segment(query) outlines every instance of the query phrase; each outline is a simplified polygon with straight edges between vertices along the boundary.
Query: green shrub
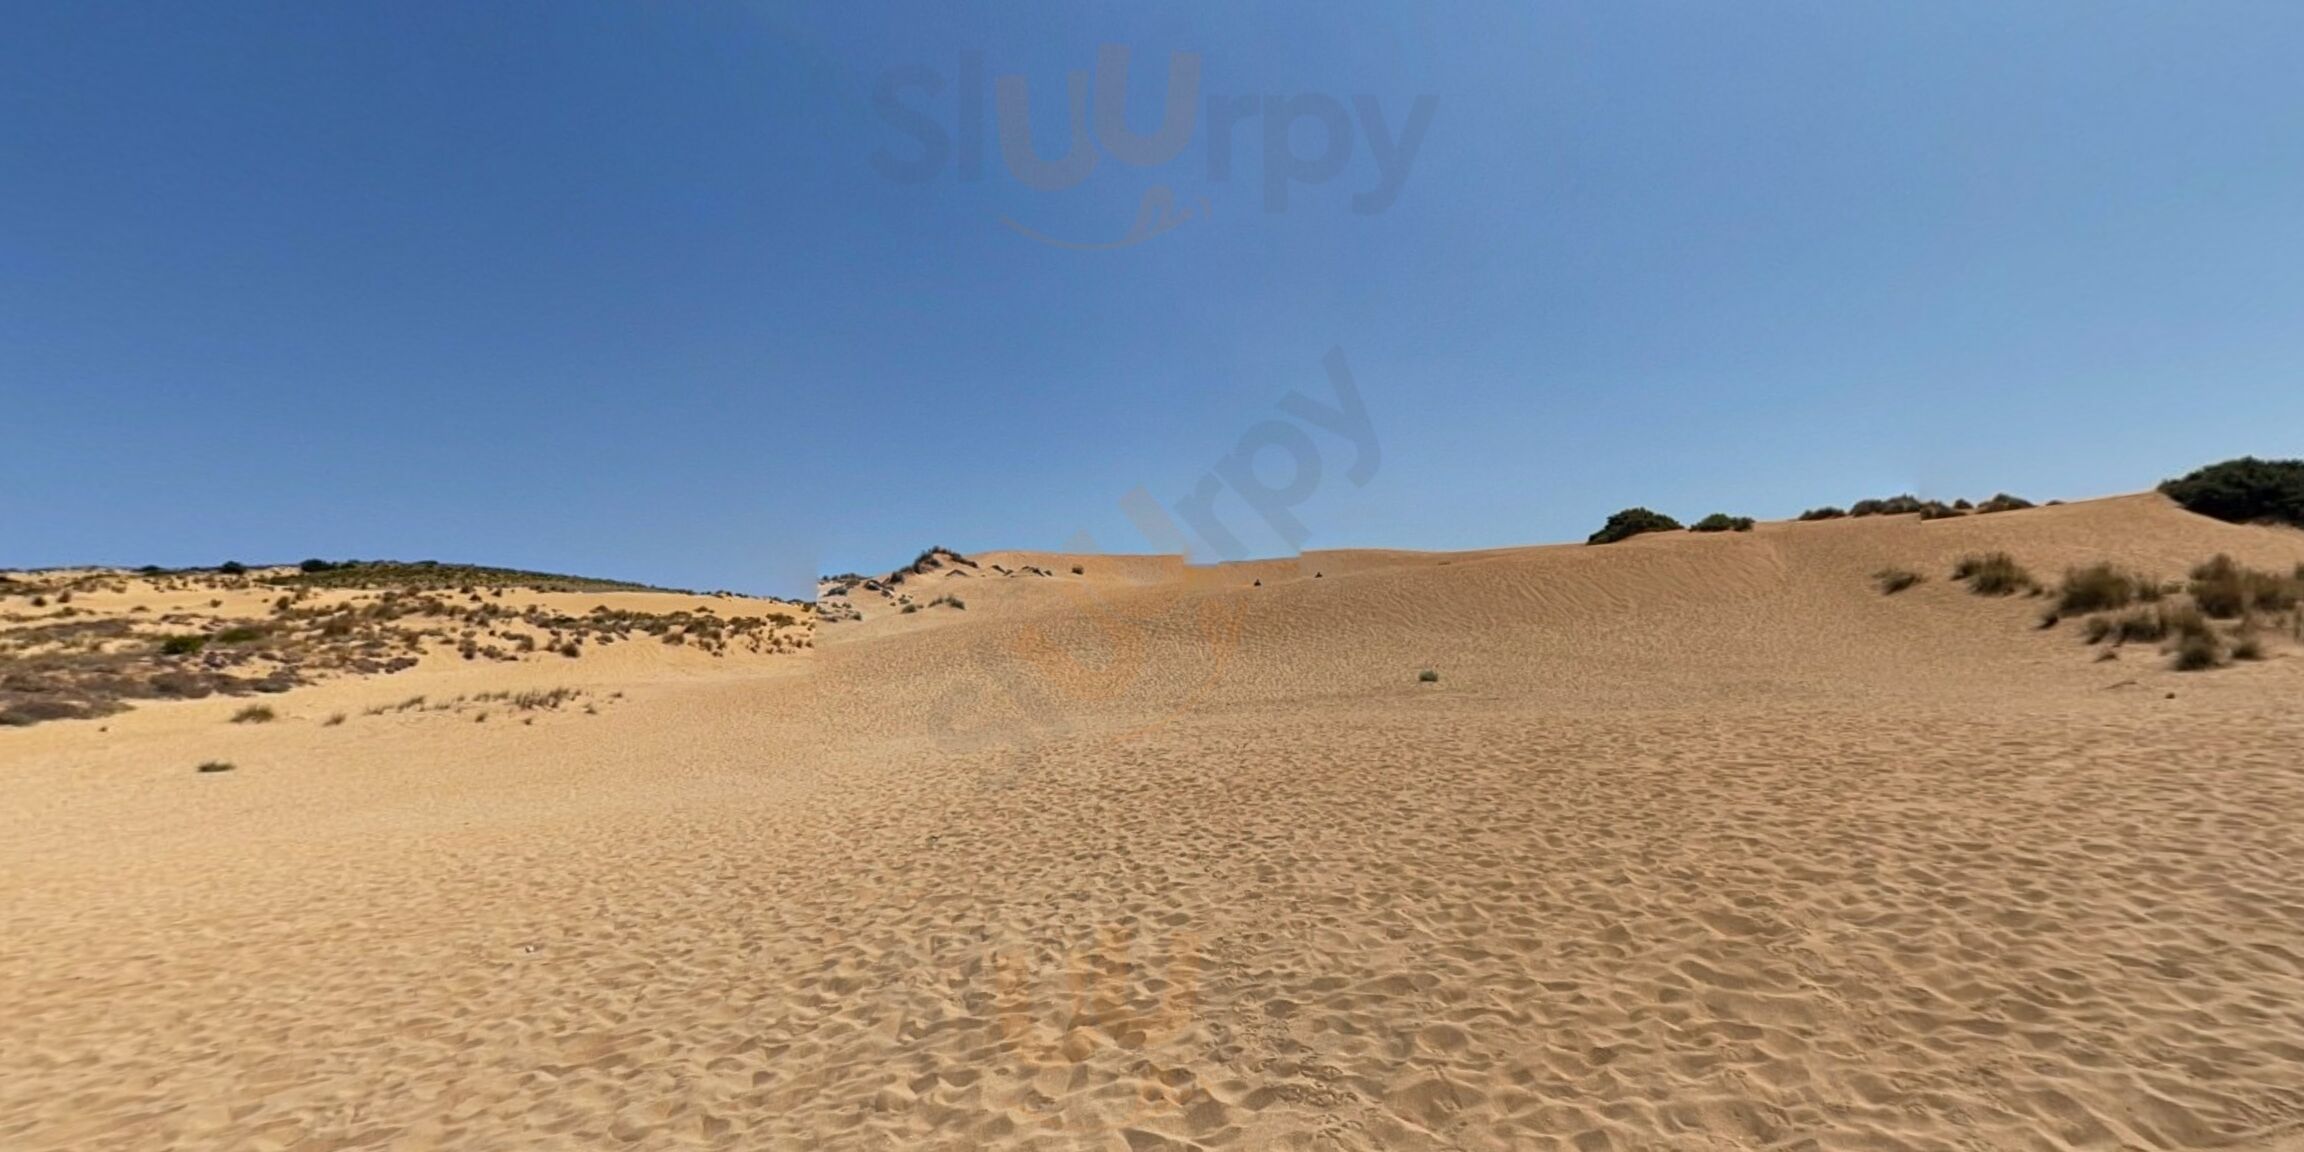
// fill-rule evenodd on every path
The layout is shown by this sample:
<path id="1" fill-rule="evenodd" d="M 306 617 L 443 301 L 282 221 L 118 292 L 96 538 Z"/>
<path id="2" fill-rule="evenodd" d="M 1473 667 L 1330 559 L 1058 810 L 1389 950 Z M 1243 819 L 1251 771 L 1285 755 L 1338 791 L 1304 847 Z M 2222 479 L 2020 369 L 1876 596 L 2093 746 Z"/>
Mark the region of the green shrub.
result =
<path id="1" fill-rule="evenodd" d="M 314 558 L 302 561 L 299 568 L 302 573 L 312 574 L 333 571 L 337 566 L 331 562 L 323 559 Z"/>
<path id="2" fill-rule="evenodd" d="M 234 576 L 246 574 L 247 566 L 237 561 L 227 561 L 219 566 L 217 570 L 220 574 Z"/>
<path id="3" fill-rule="evenodd" d="M 2159 489 L 2189 511 L 2235 523 L 2268 522 L 2304 526 L 2304 460 L 2264 460 L 2246 457 L 2203 467 L 2183 477 L 2164 482 Z"/>
<path id="4" fill-rule="evenodd" d="M 1831 520 L 1844 518 L 1849 514 L 1843 509 L 1832 506 L 1826 506 L 1802 512 L 1797 518 L 1800 522 L 1809 522 Z"/>
<path id="5" fill-rule="evenodd" d="M 1979 595 L 2006 596 L 2037 588 L 2037 581 L 2005 551 L 1985 554 L 1973 554 L 1962 558 L 1955 567 L 1953 578 L 1959 581 L 1967 581 L 1972 592 Z"/>
<path id="6" fill-rule="evenodd" d="M 1923 522 L 1964 516 L 1965 512 L 1938 501 L 1930 501 L 1921 505 L 1917 512 Z"/>
<path id="7" fill-rule="evenodd" d="M 204 648 L 208 641 L 207 637 L 199 635 L 175 635 L 163 638 L 160 648 L 161 654 L 173 656 L 196 654 Z"/>
<path id="8" fill-rule="evenodd" d="M 1732 517 L 1722 513 L 1715 513 L 1707 516 L 1690 527 L 1691 532 L 1747 532 L 1753 529 L 1756 522 L 1752 517 Z"/>
<path id="9" fill-rule="evenodd" d="M 1860 501 L 1850 507 L 1849 516 L 1858 518 L 1879 515 L 1894 515 L 1920 513 L 1925 505 L 1917 498 L 1909 493 L 1885 499 L 1869 499 Z"/>
<path id="10" fill-rule="evenodd" d="M 1976 510 L 1981 514 L 1987 514 L 2029 509 L 2035 507 L 2031 501 L 2005 493 L 2000 493 L 1978 505 Z"/>
<path id="11" fill-rule="evenodd" d="M 1641 507 L 1622 510 L 1610 516 L 1602 529 L 1589 537 L 1587 543 L 1591 545 L 1614 543 L 1642 534 L 1682 530 L 1682 525 L 1670 517 Z"/>
<path id="12" fill-rule="evenodd" d="M 1439 681 L 1439 676 L 1436 670 L 1427 669 L 1420 672 L 1418 677 L 1419 683 L 1435 683 Z"/>
<path id="13" fill-rule="evenodd" d="M 1894 595 L 1924 582 L 1925 577 L 1919 573 L 1901 568 L 1887 568 L 1874 573 L 1873 578 L 1882 593 L 1888 595 Z"/>

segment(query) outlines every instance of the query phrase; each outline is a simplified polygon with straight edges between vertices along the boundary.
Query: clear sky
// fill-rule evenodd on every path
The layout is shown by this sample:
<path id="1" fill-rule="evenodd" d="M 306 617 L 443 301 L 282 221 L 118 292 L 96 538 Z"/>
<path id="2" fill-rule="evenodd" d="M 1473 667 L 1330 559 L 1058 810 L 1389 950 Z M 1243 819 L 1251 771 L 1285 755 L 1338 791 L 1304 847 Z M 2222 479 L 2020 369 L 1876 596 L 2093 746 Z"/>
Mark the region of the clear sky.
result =
<path id="1" fill-rule="evenodd" d="M 1579 3 L 1023 4 L 27 3 L 0 6 L 0 566 L 434 557 L 792 595 L 812 572 L 891 567 L 922 546 L 1152 548 L 1167 522 L 1204 556 L 1225 552 L 1178 507 L 1204 479 L 1240 551 L 1366 546 L 1457 548 L 1580 538 L 1619 506 L 1777 516 L 1872 495 L 2076 497 L 2137 489 L 2214 458 L 2304 453 L 2304 6 L 2245 2 Z M 1356 384 L 1374 454 L 1303 414 L 1333 410 L 1332 348 Z M 1106 137 L 1096 98 L 1099 55 L 1126 54 L 1124 130 Z M 1171 64 L 1198 62 L 1197 86 L 1169 156 L 1158 145 Z M 1065 170 L 1070 72 L 1080 77 L 1090 169 Z M 1130 231 L 1155 188 L 1174 205 L 1169 227 Z M 1002 115 L 996 90 L 1012 75 L 1029 89 L 1021 114 Z M 1122 507 L 1137 488 L 1159 509 L 1149 535 Z M 1038 161 L 1009 162 L 1002 139 L 1022 124 Z M 1260 513 L 1239 501 L 1243 483 L 1285 490 Z M 1260 465 L 1225 470 L 1245 435 Z"/>

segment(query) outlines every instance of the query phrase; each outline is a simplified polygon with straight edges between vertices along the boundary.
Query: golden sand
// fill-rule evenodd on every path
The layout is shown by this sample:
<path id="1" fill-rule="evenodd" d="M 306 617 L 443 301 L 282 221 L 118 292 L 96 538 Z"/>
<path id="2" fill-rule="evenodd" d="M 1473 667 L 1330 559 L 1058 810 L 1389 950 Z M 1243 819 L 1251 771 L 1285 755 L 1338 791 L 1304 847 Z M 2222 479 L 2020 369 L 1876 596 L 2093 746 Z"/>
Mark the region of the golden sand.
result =
<path id="1" fill-rule="evenodd" d="M 2098 559 L 2173 577 L 2216 552 L 2282 570 L 2304 559 L 2304 533 L 2218 524 L 2146 495 L 1922 524 L 1912 516 L 1476 553 L 1343 552 L 1201 570 L 1154 558 L 994 553 L 906 578 L 918 612 L 859 588 L 840 598 L 864 618 L 818 626 L 816 649 L 740 660 L 639 643 L 559 663 L 434 661 L 395 676 L 346 677 L 273 697 L 275 723 L 230 724 L 241 699 L 139 704 L 123 715 L 0 732 L 0 1149 L 408 1149 L 2298 1149 L 2304 1129 L 2304 656 L 2285 642 L 2266 661 L 2187 675 L 2142 645 L 2105 662 L 2067 626 L 2037 630 L 2038 600 L 1976 597 L 1946 578 L 1959 555 L 2004 548 L 2044 578 Z M 561 687 L 584 693 L 560 708 L 475 716 L 477 695 Z M 1895 564 L 1930 579 L 1883 597 L 1870 574 Z M 416 694 L 462 706 L 378 711 Z"/>

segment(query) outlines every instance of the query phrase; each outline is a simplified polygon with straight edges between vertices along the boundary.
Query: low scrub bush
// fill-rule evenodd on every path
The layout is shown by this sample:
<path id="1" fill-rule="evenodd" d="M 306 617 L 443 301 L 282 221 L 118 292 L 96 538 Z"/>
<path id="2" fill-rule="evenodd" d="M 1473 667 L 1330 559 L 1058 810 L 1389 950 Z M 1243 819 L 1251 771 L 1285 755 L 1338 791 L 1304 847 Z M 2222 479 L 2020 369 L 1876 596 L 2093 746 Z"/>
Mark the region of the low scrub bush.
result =
<path id="1" fill-rule="evenodd" d="M 2225 662 L 2222 642 L 2211 633 L 2198 635 L 2189 635 L 2180 640 L 2175 651 L 2173 667 L 2180 671 L 2197 671 L 2210 669 L 2220 666 Z"/>
<path id="2" fill-rule="evenodd" d="M 1987 514 L 2029 509 L 2035 507 L 2031 501 L 2005 493 L 1999 493 L 1978 505 L 1976 510 L 1981 514 Z"/>
<path id="3" fill-rule="evenodd" d="M 1751 517 L 1732 517 L 1722 513 L 1715 513 L 1707 516 L 1690 527 L 1690 531 L 1707 533 L 1722 532 L 1747 532 L 1752 530 L 1757 522 Z"/>
<path id="4" fill-rule="evenodd" d="M 1849 513 L 1845 510 L 1832 505 L 1803 511 L 1797 518 L 1800 522 L 1810 522 L 1830 520 L 1845 518 Z"/>
<path id="5" fill-rule="evenodd" d="M 1924 503 L 1910 493 L 1884 499 L 1868 499 L 1859 501 L 1850 507 L 1849 516 L 1858 518 L 1880 515 L 1894 515 L 1918 513 L 1923 511 Z"/>
<path id="6" fill-rule="evenodd" d="M 277 720 L 277 714 L 274 709 L 266 705 L 257 704 L 248 706 L 235 713 L 231 720 L 234 724 L 267 723 Z"/>
<path id="7" fill-rule="evenodd" d="M 1682 530 L 1683 526 L 1673 518 L 1642 507 L 1621 510 L 1610 516 L 1603 528 L 1589 537 L 1587 544 L 1598 545 L 1619 542 L 1641 534 Z"/>

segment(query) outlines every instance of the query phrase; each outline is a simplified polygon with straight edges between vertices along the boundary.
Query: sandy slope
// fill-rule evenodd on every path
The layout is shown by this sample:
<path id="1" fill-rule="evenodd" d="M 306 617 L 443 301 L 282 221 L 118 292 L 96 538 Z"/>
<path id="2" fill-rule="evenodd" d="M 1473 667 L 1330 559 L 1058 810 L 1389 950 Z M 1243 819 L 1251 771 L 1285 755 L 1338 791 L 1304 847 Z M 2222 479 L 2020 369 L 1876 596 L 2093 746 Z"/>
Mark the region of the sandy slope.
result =
<path id="1" fill-rule="evenodd" d="M 2172 576 L 2217 550 L 2263 566 L 2304 562 L 2304 534 L 2220 525 L 2137 496 L 1984 518 L 1764 525 L 1755 533 L 1445 555 L 1356 552 L 1197 571 L 1154 559 L 995 554 L 914 586 L 967 604 L 905 614 L 870 603 L 802 658 L 598 673 L 595 715 L 570 707 L 521 724 L 424 711 L 310 723 L 374 682 L 323 685 L 280 697 L 291 721 L 249 730 L 185 703 L 0 735 L 0 1147 L 403 1148 L 2296 1148 L 2304 1134 L 2304 655 L 2188 676 L 2138 648 L 2104 664 L 2067 629 L 2034 631 L 2037 602 L 1975 598 L 1943 578 L 1960 553 L 2004 546 L 2040 574 L 2106 557 Z M 1933 578 L 1891 599 L 1867 578 L 1892 563 Z M 188 765 L 215 754 L 242 769 L 201 778 Z"/>

